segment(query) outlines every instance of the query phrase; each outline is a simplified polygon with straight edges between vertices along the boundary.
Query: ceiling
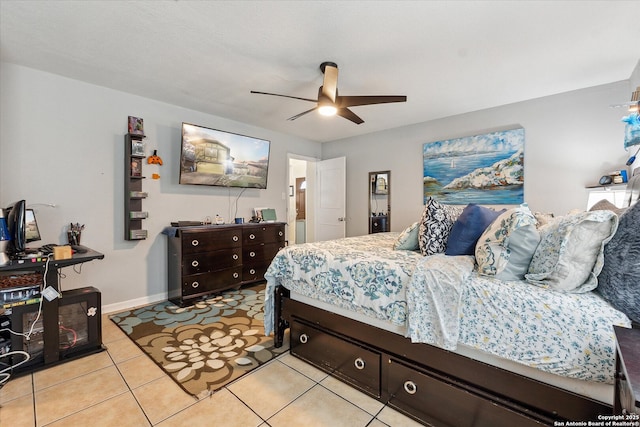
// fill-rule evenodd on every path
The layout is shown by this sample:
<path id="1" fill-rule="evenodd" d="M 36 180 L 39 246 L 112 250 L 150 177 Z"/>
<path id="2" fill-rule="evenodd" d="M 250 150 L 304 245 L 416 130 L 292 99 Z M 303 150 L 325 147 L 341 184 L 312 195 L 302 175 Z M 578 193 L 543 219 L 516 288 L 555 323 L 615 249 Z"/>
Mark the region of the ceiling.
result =
<path id="1" fill-rule="evenodd" d="M 188 1 L 20 1 L 0 0 L 0 59 L 10 62 L 315 141 L 330 141 L 530 99 L 628 79 L 640 58 L 639 1 Z M 407 95 L 407 103 L 352 107 L 365 122 L 359 126 L 339 117 L 326 118 L 314 113 L 289 122 L 287 118 L 313 107 L 310 102 L 249 93 L 255 90 L 315 99 L 323 78 L 318 66 L 324 61 L 337 62 L 340 71 L 338 85 L 341 95 Z"/>

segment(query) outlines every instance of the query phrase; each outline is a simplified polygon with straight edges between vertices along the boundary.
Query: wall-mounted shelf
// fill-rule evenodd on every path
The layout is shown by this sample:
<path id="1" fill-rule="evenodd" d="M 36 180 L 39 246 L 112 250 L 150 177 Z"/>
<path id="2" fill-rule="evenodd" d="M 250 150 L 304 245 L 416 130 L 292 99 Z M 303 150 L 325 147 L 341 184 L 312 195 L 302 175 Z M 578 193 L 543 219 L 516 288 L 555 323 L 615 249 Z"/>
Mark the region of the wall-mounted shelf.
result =
<path id="1" fill-rule="evenodd" d="M 148 196 L 148 193 L 142 191 L 142 183 L 144 178 L 142 171 L 143 159 L 146 158 L 144 147 L 144 135 L 134 134 L 128 133 L 125 137 L 124 176 L 125 185 L 124 192 L 124 220 L 125 240 L 142 240 L 147 238 L 147 230 L 143 229 L 142 222 L 148 216 L 148 212 L 142 211 L 142 200 Z"/>

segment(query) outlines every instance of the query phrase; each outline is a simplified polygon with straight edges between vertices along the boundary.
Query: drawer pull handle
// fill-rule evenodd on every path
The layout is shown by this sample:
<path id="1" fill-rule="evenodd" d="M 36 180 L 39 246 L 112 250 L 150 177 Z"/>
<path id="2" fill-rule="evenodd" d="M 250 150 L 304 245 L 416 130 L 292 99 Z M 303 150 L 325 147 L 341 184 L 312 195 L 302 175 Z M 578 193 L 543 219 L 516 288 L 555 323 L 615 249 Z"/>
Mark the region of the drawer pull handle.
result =
<path id="1" fill-rule="evenodd" d="M 200 283 L 196 281 L 191 284 L 192 288 L 198 288 L 199 284 Z"/>
<path id="2" fill-rule="evenodd" d="M 300 334 L 299 340 L 302 344 L 306 344 L 308 341 L 308 335 L 306 334 L 302 334 L 301 336 Z"/>
<path id="3" fill-rule="evenodd" d="M 249 253 L 250 257 L 255 257 L 256 255 L 257 254 L 253 251 L 252 251 Z"/>
<path id="4" fill-rule="evenodd" d="M 199 241 L 195 239 L 191 241 L 192 246 L 194 246 L 194 247 L 199 245 Z"/>
<path id="5" fill-rule="evenodd" d="M 194 267 L 198 267 L 199 263 L 197 260 L 193 260 L 195 261 L 192 261 L 191 265 Z"/>
<path id="6" fill-rule="evenodd" d="M 417 388 L 416 384 L 412 381 L 409 380 L 404 383 L 404 389 L 408 394 L 412 395 L 416 393 L 417 392 Z"/>
<path id="7" fill-rule="evenodd" d="M 361 358 L 356 358 L 354 362 L 354 366 L 359 370 L 363 370 L 365 367 L 365 361 Z"/>
<path id="8" fill-rule="evenodd" d="M 237 235 L 234 235 L 232 238 L 233 241 L 236 242 L 240 239 L 239 238 Z"/>
<path id="9" fill-rule="evenodd" d="M 256 273 L 256 270 L 254 269 L 249 269 L 251 270 L 249 271 L 251 275 L 252 273 L 252 275 Z"/>
<path id="10" fill-rule="evenodd" d="M 250 240 L 254 240 L 255 239 L 255 235 L 254 234 L 250 234 L 249 237 Z"/>
<path id="11" fill-rule="evenodd" d="M 233 278 L 237 279 L 239 276 L 239 275 L 236 271 L 233 275 Z"/>
<path id="12" fill-rule="evenodd" d="M 284 234 L 282 231 L 279 231 L 278 234 L 281 238 Z"/>
<path id="13" fill-rule="evenodd" d="M 235 260 L 238 260 L 239 258 L 238 254 L 233 254 L 232 258 Z"/>

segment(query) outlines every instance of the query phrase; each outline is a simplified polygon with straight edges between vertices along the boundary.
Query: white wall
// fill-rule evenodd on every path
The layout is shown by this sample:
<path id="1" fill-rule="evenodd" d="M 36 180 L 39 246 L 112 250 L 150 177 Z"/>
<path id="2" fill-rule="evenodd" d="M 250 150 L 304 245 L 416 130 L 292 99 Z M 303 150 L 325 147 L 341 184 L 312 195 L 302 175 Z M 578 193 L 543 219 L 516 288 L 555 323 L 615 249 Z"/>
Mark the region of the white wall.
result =
<path id="1" fill-rule="evenodd" d="M 228 220 L 236 216 L 250 218 L 253 207 L 275 207 L 279 219 L 286 219 L 288 152 L 319 159 L 321 152 L 320 144 L 152 100 L 7 63 L 0 63 L 0 206 L 6 207 L 10 203 L 23 198 L 30 204 L 53 203 L 57 208 L 34 205 L 44 243 L 66 243 L 65 230 L 70 222 L 86 224 L 81 243 L 105 254 L 105 259 L 84 264 L 80 276 L 68 267 L 60 284 L 64 290 L 91 285 L 101 290 L 103 304 L 115 308 L 120 303 L 134 301 L 140 303 L 163 298 L 167 289 L 166 244 L 162 229 L 174 220 L 200 220 L 218 213 Z M 270 140 L 271 144 L 267 190 L 248 189 L 240 197 L 235 215 L 235 200 L 241 190 L 177 184 L 182 121 Z M 129 115 L 143 117 L 148 151 L 156 149 L 164 162 L 163 166 L 145 164 L 143 188 L 150 196 L 142 202 L 151 217 L 143 223 L 150 233 L 147 241 L 124 241 L 124 139 Z M 150 179 L 152 173 L 160 174 L 160 180 Z"/>
<path id="2" fill-rule="evenodd" d="M 525 199 L 533 210 L 563 214 L 572 209 L 586 207 L 587 198 L 586 185 L 596 183 L 602 174 L 625 167 L 627 156 L 623 148 L 624 125 L 620 120 L 625 111 L 608 107 L 613 104 L 624 102 L 629 98 L 629 81 L 615 83 L 422 123 L 367 135 L 325 143 L 322 152 L 324 159 L 342 156 L 347 157 L 347 236 L 367 234 L 367 195 L 368 171 L 391 170 L 391 231 L 400 231 L 420 218 L 423 204 L 422 183 L 422 145 L 427 142 L 479 134 L 521 126 L 525 129 Z"/>

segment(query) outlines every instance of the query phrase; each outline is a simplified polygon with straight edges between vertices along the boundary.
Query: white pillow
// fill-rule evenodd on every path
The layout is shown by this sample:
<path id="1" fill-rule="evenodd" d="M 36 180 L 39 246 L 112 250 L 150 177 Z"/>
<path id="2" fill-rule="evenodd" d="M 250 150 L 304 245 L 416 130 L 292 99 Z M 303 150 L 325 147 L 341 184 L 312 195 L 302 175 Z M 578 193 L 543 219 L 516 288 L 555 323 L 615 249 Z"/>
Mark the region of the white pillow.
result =
<path id="1" fill-rule="evenodd" d="M 525 277 L 528 282 L 540 286 L 563 292 L 581 293 L 591 291 L 597 287 L 597 276 L 602 269 L 604 258 L 603 253 L 604 245 L 613 237 L 618 226 L 618 216 L 611 211 L 601 210 L 568 215 L 540 229 L 541 235 L 541 240 L 530 263 L 529 270 Z"/>
<path id="2" fill-rule="evenodd" d="M 508 210 L 500 215 L 484 232 L 476 244 L 475 253 L 478 272 L 483 275 L 493 276 L 501 280 L 523 280 L 528 270 L 532 258 L 540 241 L 540 235 L 536 226 L 537 220 L 525 203 L 519 207 Z"/>

